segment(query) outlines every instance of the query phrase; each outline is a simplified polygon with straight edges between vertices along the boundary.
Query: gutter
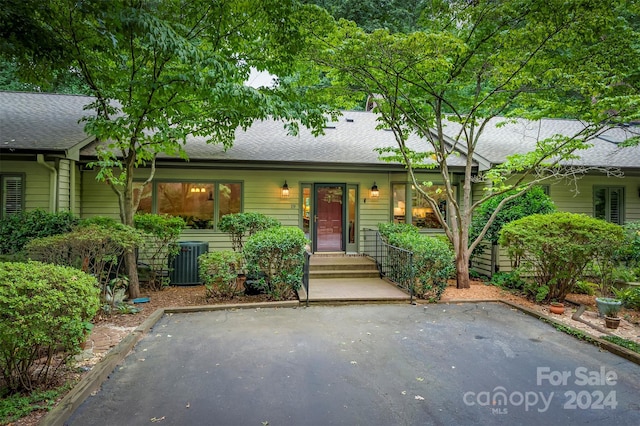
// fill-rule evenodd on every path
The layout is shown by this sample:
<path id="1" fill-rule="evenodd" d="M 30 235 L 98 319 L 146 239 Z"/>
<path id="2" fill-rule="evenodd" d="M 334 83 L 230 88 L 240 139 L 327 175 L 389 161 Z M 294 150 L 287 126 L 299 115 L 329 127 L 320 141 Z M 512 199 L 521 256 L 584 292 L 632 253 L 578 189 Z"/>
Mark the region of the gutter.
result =
<path id="1" fill-rule="evenodd" d="M 56 211 L 57 203 L 57 178 L 58 174 L 57 169 L 51 166 L 44 161 L 44 154 L 37 154 L 37 163 L 47 169 L 51 172 L 50 187 L 49 206 L 49 210 L 52 214 Z"/>

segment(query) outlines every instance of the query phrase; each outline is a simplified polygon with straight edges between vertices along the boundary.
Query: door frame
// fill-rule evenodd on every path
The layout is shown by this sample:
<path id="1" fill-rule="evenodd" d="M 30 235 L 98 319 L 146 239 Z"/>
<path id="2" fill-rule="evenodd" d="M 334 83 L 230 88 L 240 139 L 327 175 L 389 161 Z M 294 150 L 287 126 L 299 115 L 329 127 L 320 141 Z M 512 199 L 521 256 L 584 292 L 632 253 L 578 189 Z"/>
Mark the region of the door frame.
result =
<path id="1" fill-rule="evenodd" d="M 318 182 L 312 184 L 313 197 L 312 216 L 313 220 L 312 235 L 312 249 L 314 253 L 318 252 L 318 228 L 317 224 L 318 214 L 318 191 L 320 188 L 335 187 L 340 187 L 342 190 L 342 198 L 341 202 L 342 208 L 340 248 L 339 252 L 345 252 L 347 241 L 347 234 L 344 229 L 348 229 L 347 218 L 347 197 L 348 195 L 346 183 L 316 183 Z"/>

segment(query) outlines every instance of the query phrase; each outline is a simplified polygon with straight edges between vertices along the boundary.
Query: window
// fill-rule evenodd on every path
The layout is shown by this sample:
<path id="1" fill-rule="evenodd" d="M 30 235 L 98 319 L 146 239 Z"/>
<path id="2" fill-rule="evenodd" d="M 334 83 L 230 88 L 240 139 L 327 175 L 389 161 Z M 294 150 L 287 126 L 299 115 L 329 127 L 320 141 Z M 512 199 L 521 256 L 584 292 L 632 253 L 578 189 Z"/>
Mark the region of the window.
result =
<path id="1" fill-rule="evenodd" d="M 12 214 L 18 213 L 24 210 L 24 175 L 0 175 L 0 196 L 1 204 L 0 218 L 4 218 Z"/>
<path id="2" fill-rule="evenodd" d="M 417 192 L 413 185 L 408 185 L 404 184 L 392 184 L 393 202 L 393 219 L 394 223 L 405 223 L 408 221 L 419 228 L 430 229 L 441 229 L 442 225 L 440 224 L 432 206 L 430 206 L 426 198 Z M 437 203 L 439 210 L 446 221 L 447 216 L 446 211 L 447 211 L 446 196 L 444 190 L 444 186 L 434 185 L 429 187 L 425 186 L 422 187 Z M 411 188 L 408 193 L 407 188 Z"/>
<path id="3" fill-rule="evenodd" d="M 624 223 L 624 187 L 608 187 L 596 186 L 594 189 L 594 193 L 593 197 L 594 201 L 594 217 L 600 219 L 621 225 Z"/>
<path id="4" fill-rule="evenodd" d="M 147 185 L 141 197 L 138 212 L 165 214 L 182 217 L 187 222 L 187 227 L 195 229 L 213 229 L 220 218 L 224 215 L 241 212 L 242 196 L 242 184 L 238 182 L 156 182 L 151 185 Z"/>

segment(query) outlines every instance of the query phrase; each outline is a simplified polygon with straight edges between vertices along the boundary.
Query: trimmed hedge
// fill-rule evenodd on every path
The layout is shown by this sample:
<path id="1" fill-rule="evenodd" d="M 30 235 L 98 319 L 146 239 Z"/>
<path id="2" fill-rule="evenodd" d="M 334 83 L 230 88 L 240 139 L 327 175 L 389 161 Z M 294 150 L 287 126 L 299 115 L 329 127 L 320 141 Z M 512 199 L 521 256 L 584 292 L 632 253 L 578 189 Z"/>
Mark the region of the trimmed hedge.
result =
<path id="1" fill-rule="evenodd" d="M 406 223 L 378 223 L 378 230 L 382 238 L 388 243 L 392 234 L 406 234 L 406 233 L 418 235 L 420 230 L 412 224 Z"/>
<path id="2" fill-rule="evenodd" d="M 303 231 L 296 227 L 274 227 L 257 232 L 247 239 L 243 249 L 249 276 L 256 277 L 260 288 L 274 300 L 283 300 L 294 296 L 301 284 L 303 273 L 305 247 L 308 243 Z"/>
<path id="3" fill-rule="evenodd" d="M 11 393 L 33 390 L 39 386 L 50 384 L 55 378 L 57 370 L 66 363 L 71 356 L 79 352 L 87 330 L 86 324 L 93 318 L 99 307 L 99 293 L 95 278 L 74 268 L 36 262 L 21 263 L 3 262 L 0 266 L 0 372 Z"/>
<path id="4" fill-rule="evenodd" d="M 520 267 L 525 272 L 533 277 L 534 285 L 528 289 L 538 302 L 561 301 L 572 291 L 586 266 L 593 260 L 602 259 L 610 259 L 617 248 L 622 244 L 624 236 L 622 227 L 608 222 L 580 214 L 566 213 L 549 214 L 528 216 L 505 225 L 500 232 L 500 244 L 507 249 L 515 267 Z"/>
<path id="5" fill-rule="evenodd" d="M 243 259 L 241 254 L 231 250 L 221 250 L 202 254 L 198 258 L 199 270 L 199 274 L 205 286 L 205 297 L 208 299 L 213 297 L 228 298 L 232 298 L 243 293 L 243 289 L 240 289 L 237 285 L 237 280 L 243 264 Z"/>
<path id="6" fill-rule="evenodd" d="M 414 294 L 418 297 L 433 302 L 439 301 L 447 285 L 447 280 L 452 277 L 455 270 L 454 255 L 449 245 L 440 239 L 417 233 L 409 232 L 407 233 L 389 233 L 389 240 L 390 244 L 413 252 L 413 275 L 415 279 L 414 288 Z"/>

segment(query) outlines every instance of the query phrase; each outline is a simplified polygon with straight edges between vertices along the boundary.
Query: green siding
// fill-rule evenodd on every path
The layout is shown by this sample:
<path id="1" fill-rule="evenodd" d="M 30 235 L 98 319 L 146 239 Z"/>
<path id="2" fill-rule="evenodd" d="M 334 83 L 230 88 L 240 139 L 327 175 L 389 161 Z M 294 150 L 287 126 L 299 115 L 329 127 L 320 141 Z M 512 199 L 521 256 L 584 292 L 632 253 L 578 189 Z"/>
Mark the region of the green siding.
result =
<path id="1" fill-rule="evenodd" d="M 239 181 L 243 183 L 243 212 L 255 211 L 274 217 L 286 226 L 298 226 L 300 219 L 300 183 L 341 183 L 356 184 L 360 186 L 360 196 L 358 200 L 360 218 L 359 229 L 377 227 L 377 223 L 390 221 L 389 183 L 393 177 L 386 173 L 344 173 L 217 169 L 187 169 L 158 169 L 154 178 L 158 180 L 227 181 Z M 105 183 L 95 181 L 95 171 L 83 171 L 82 176 L 82 217 L 88 217 L 100 215 L 118 218 L 119 214 L 116 195 Z M 230 248 L 231 244 L 227 234 L 209 230 L 189 230 L 184 231 L 181 240 L 196 240 L 209 242 L 211 250 Z M 369 190 L 375 180 L 380 190 L 380 196 L 376 199 L 369 199 Z M 290 189 L 290 197 L 281 199 L 281 187 L 286 179 Z M 144 170 L 138 170 L 138 178 L 145 179 Z"/>
<path id="2" fill-rule="evenodd" d="M 25 177 L 25 209 L 28 210 L 40 209 L 49 210 L 50 181 L 51 175 L 49 171 L 34 161 L 11 161 L 3 160 L 1 164 L 2 173 L 22 173 Z"/>
<path id="3" fill-rule="evenodd" d="M 640 176 L 625 176 L 624 178 L 610 177 L 603 175 L 588 175 L 576 180 L 564 180 L 550 183 L 550 196 L 559 211 L 578 213 L 593 216 L 593 186 L 621 186 L 625 188 L 624 212 L 626 222 L 640 220 Z M 475 258 L 472 264 L 473 268 L 486 275 L 490 275 L 490 249 L 486 249 L 482 255 Z M 498 262 L 500 271 L 510 271 L 511 267 L 509 259 L 505 249 L 500 247 Z M 474 199 L 478 199 L 481 193 L 481 185 L 475 185 L 474 190 Z"/>
<path id="4" fill-rule="evenodd" d="M 57 211 L 67 211 L 71 210 L 71 162 L 70 160 L 63 159 L 58 162 L 58 194 Z"/>

